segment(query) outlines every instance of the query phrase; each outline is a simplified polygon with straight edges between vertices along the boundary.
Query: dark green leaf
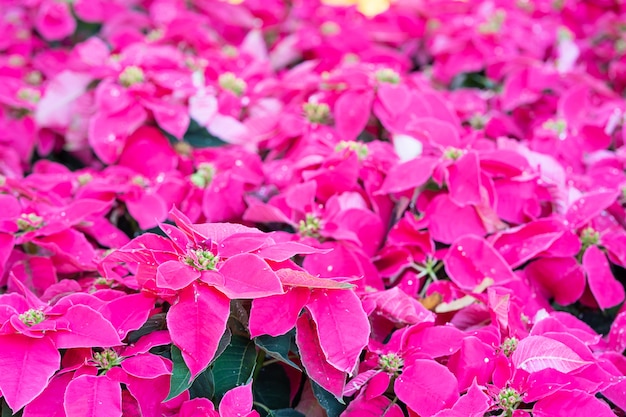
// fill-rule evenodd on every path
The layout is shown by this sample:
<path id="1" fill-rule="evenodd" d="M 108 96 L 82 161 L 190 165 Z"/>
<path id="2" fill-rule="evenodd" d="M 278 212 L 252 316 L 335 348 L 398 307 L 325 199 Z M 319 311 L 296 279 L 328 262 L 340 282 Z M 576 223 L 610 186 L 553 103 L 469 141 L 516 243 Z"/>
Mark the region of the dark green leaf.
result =
<path id="1" fill-rule="evenodd" d="M 268 417 L 306 417 L 305 415 L 293 409 L 289 408 L 286 409 L 272 410 Z"/>
<path id="2" fill-rule="evenodd" d="M 136 343 L 141 337 L 156 331 L 160 330 L 164 330 L 166 327 L 166 313 L 157 313 L 149 318 L 138 330 L 133 331 L 128 334 L 128 340 L 130 344 Z"/>
<path id="3" fill-rule="evenodd" d="M 204 127 L 200 125 L 193 119 L 191 119 L 187 130 L 184 135 L 183 140 L 195 148 L 218 147 L 226 145 L 227 143 L 212 134 Z M 163 132 L 173 144 L 174 143 L 178 142 L 177 138 L 164 131 Z"/>
<path id="4" fill-rule="evenodd" d="M 248 382 L 254 370 L 257 354 L 255 344 L 250 340 L 242 336 L 237 335 L 233 335 L 230 344 L 220 356 L 214 361 L 212 370 L 215 384 L 215 398 L 218 403 L 226 392 L 231 389 L 244 384 Z"/>
<path id="5" fill-rule="evenodd" d="M 225 332 L 222 336 L 218 344 L 218 347 L 215 355 L 215 359 L 222 355 L 223 352 L 227 349 L 231 342 L 232 336 L 232 334 L 229 328 L 226 328 Z"/>
<path id="6" fill-rule="evenodd" d="M 155 227 L 143 230 L 141 230 L 136 233 L 135 232 L 135 237 L 142 235 L 147 233 L 156 234 L 160 236 L 168 238 L 169 237 L 159 226 L 155 226 Z M 167 220 L 163 223 L 171 225 L 175 224 L 171 221 Z"/>
<path id="7" fill-rule="evenodd" d="M 453 90 L 464 88 L 473 88 L 487 90 L 493 90 L 497 88 L 497 85 L 484 74 L 484 72 L 472 72 L 468 73 L 462 73 L 457 75 L 452 81 L 450 87 Z"/>
<path id="8" fill-rule="evenodd" d="M 191 377 L 191 373 L 184 361 L 180 349 L 173 345 L 171 347 L 171 357 L 173 364 L 172 375 L 170 385 L 170 390 L 166 401 L 174 398 L 189 388 L 192 384 Z"/>
<path id="9" fill-rule="evenodd" d="M 319 403 L 322 407 L 326 410 L 328 417 L 338 417 L 346 409 L 346 405 L 341 403 L 334 395 L 330 393 L 320 386 L 311 380 L 311 385 L 313 392 Z"/>
<path id="10" fill-rule="evenodd" d="M 290 407 L 290 400 L 291 384 L 283 366 L 277 363 L 275 363 L 263 367 L 253 381 L 253 391 L 254 401 L 261 404 L 270 409 L 281 409 Z M 258 410 L 263 417 L 267 413 L 260 407 Z"/>
<path id="11" fill-rule="evenodd" d="M 74 34 L 72 37 L 72 43 L 76 44 L 86 40 L 93 36 L 97 35 L 100 30 L 102 25 L 98 23 L 92 23 L 84 21 L 77 19 L 77 26 Z"/>
<path id="12" fill-rule="evenodd" d="M 376 140 L 376 136 L 375 136 L 371 133 L 367 131 L 362 131 L 358 136 L 356 140 L 360 142 L 368 143 Z"/>
<path id="13" fill-rule="evenodd" d="M 4 400 L 4 399 L 0 398 L 1 410 L 1 412 L 0 417 L 21 417 L 23 412 L 24 411 L 19 411 L 15 413 L 15 416 L 12 411 Z"/>
<path id="14" fill-rule="evenodd" d="M 565 306 L 560 305 L 555 302 L 551 302 L 552 306 L 555 310 L 567 312 L 576 317 L 591 327 L 599 334 L 606 335 L 609 333 L 612 323 L 619 312 L 622 304 L 606 310 L 601 310 L 588 307 L 578 302 Z"/>
<path id="15" fill-rule="evenodd" d="M 293 330 L 283 335 L 275 337 L 265 335 L 257 337 L 254 340 L 257 346 L 265 351 L 270 356 L 284 363 L 293 367 L 298 370 L 302 370 L 299 366 L 289 359 L 289 353 L 291 349 L 292 342 L 295 332 Z"/>
<path id="16" fill-rule="evenodd" d="M 212 398 L 215 393 L 215 388 L 213 375 L 211 369 L 208 368 L 198 375 L 195 380 L 191 380 L 191 373 L 184 361 L 180 349 L 172 344 L 171 349 L 171 359 L 173 363 L 173 367 L 170 387 L 170 391 L 166 400 L 168 400 L 175 397 L 184 391 L 190 388 L 190 394 L 192 398 L 199 397 Z M 216 354 L 216 358 L 220 355 L 229 347 L 231 340 L 231 333 L 227 328 L 220 340 Z"/>
<path id="17" fill-rule="evenodd" d="M 209 399 L 213 398 L 215 391 L 215 387 L 214 383 L 213 374 L 210 368 L 207 368 L 206 370 L 199 374 L 189 389 L 191 399 L 201 397 Z"/>

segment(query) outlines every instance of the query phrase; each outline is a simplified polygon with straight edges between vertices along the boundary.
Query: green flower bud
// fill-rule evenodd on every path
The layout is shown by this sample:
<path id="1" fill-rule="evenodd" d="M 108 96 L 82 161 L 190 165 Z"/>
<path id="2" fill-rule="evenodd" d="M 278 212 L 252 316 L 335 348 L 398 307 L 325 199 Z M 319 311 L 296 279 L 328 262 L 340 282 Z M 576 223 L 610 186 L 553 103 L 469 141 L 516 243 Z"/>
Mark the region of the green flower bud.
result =
<path id="1" fill-rule="evenodd" d="M 502 344 L 501 348 L 503 353 L 508 357 L 512 355 L 512 353 L 516 350 L 518 343 L 519 342 L 517 338 L 513 337 L 505 339 L 505 340 Z"/>
<path id="2" fill-rule="evenodd" d="M 29 327 L 41 323 L 45 318 L 45 314 L 43 311 L 36 309 L 30 309 L 25 312 L 19 315 L 19 320 Z"/>
<path id="3" fill-rule="evenodd" d="M 226 56 L 232 58 L 236 58 L 239 54 L 239 50 L 238 52 L 237 48 L 232 45 L 224 45 L 222 48 L 222 53 Z"/>
<path id="4" fill-rule="evenodd" d="M 121 359 L 116 352 L 111 349 L 106 349 L 101 352 L 95 352 L 93 355 L 93 360 L 101 370 L 108 371 L 113 367 L 121 365 Z"/>
<path id="5" fill-rule="evenodd" d="M 567 134 L 567 124 L 565 120 L 561 119 L 556 120 L 551 119 L 543 123 L 542 127 L 545 129 L 550 130 L 556 133 L 559 139 L 565 139 Z"/>
<path id="6" fill-rule="evenodd" d="M 506 17 L 506 12 L 502 10 L 498 10 L 496 13 L 492 14 L 489 19 L 485 22 L 479 25 L 478 31 L 483 34 L 494 34 L 500 32 Z"/>
<path id="7" fill-rule="evenodd" d="M 241 96 L 245 93 L 247 86 L 246 82 L 242 79 L 237 77 L 236 75 L 231 72 L 227 72 L 220 75 L 218 79 L 218 83 L 221 88 L 225 90 L 231 91 L 235 96 Z"/>
<path id="8" fill-rule="evenodd" d="M 161 29 L 155 29 L 153 30 L 152 30 L 146 34 L 146 40 L 152 42 L 158 41 L 158 40 L 162 39 L 164 35 L 164 31 Z"/>
<path id="9" fill-rule="evenodd" d="M 521 396 L 515 389 L 511 388 L 504 388 L 499 392 L 498 397 L 498 404 L 502 409 L 510 411 L 514 409 L 521 401 Z"/>
<path id="10" fill-rule="evenodd" d="M 376 71 L 375 75 L 377 80 L 382 83 L 399 84 L 400 80 L 400 77 L 398 73 L 392 69 L 388 68 L 384 68 L 386 69 L 381 69 Z"/>
<path id="11" fill-rule="evenodd" d="M 31 103 L 38 103 L 41 97 L 41 92 L 32 88 L 25 87 L 20 89 L 17 93 L 17 97 L 22 100 L 27 101 Z"/>
<path id="12" fill-rule="evenodd" d="M 321 124 L 328 124 L 330 117 L 330 109 L 328 105 L 324 103 L 318 103 L 308 102 L 303 104 L 303 108 L 305 116 L 310 123 Z"/>
<path id="13" fill-rule="evenodd" d="M 131 182 L 141 187 L 145 187 L 149 184 L 147 184 L 147 181 L 143 176 L 139 175 L 137 175 L 132 178 Z"/>
<path id="14" fill-rule="evenodd" d="M 469 122 L 471 127 L 476 130 L 480 130 L 485 128 L 487 121 L 487 117 L 483 115 L 477 114 L 475 114 L 470 117 Z"/>
<path id="15" fill-rule="evenodd" d="M 216 170 L 213 164 L 207 163 L 200 163 L 198 167 L 197 171 L 191 175 L 190 179 L 193 184 L 200 188 L 205 188 L 210 184 L 216 173 Z"/>
<path id="16" fill-rule="evenodd" d="M 32 85 L 39 85 L 43 82 L 43 77 L 41 72 L 36 70 L 34 70 L 30 72 L 25 76 L 25 81 L 28 83 Z"/>
<path id="17" fill-rule="evenodd" d="M 43 218 L 33 213 L 23 214 L 17 220 L 17 225 L 20 231 L 25 232 L 35 230 L 43 226 Z"/>
<path id="18" fill-rule="evenodd" d="M 586 227 L 588 228 L 583 229 L 580 237 L 583 247 L 586 248 L 590 246 L 595 245 L 599 242 L 600 238 L 600 233 L 591 227 Z"/>
<path id="19" fill-rule="evenodd" d="M 112 281 L 110 281 L 103 277 L 97 277 L 94 281 L 94 285 L 105 286 L 112 286 L 110 285 L 114 282 Z"/>
<path id="20" fill-rule="evenodd" d="M 26 62 L 25 58 L 19 55 L 13 55 L 9 56 L 8 61 L 9 66 L 14 67 L 20 67 L 25 66 Z"/>
<path id="21" fill-rule="evenodd" d="M 214 254 L 210 251 L 205 249 L 197 249 L 191 251 L 191 256 L 187 256 L 185 259 L 185 263 L 199 270 L 215 270 L 219 261 L 219 256 Z"/>
<path id="22" fill-rule="evenodd" d="M 316 215 L 310 214 L 306 214 L 305 218 L 304 220 L 300 220 L 298 228 L 300 234 L 303 236 L 315 237 L 315 238 L 319 237 L 319 233 L 321 226 L 320 219 L 315 216 Z"/>
<path id="23" fill-rule="evenodd" d="M 342 141 L 335 147 L 335 151 L 338 152 L 344 151 L 346 149 L 356 153 L 359 159 L 362 160 L 366 158 L 368 154 L 368 149 L 367 144 L 359 142 L 353 141 Z"/>
<path id="24" fill-rule="evenodd" d="M 129 66 L 124 69 L 124 71 L 119 75 L 118 79 L 121 85 L 127 87 L 144 82 L 145 80 L 145 75 L 143 71 L 140 67 L 134 66 Z"/>
<path id="25" fill-rule="evenodd" d="M 86 173 L 79 175 L 77 178 L 79 185 L 83 186 L 92 181 L 93 180 L 93 176 L 89 173 Z"/>
<path id="26" fill-rule="evenodd" d="M 456 148 L 452 147 L 448 147 L 444 152 L 444 156 L 448 159 L 455 160 L 459 159 L 463 154 L 463 150 Z"/>
<path id="27" fill-rule="evenodd" d="M 389 354 L 380 355 L 378 364 L 381 369 L 386 372 L 392 374 L 398 375 L 403 368 L 404 362 L 402 358 L 398 354 L 394 353 L 387 353 Z"/>
<path id="28" fill-rule="evenodd" d="M 328 21 L 323 23 L 320 27 L 320 32 L 324 35 L 335 35 L 339 33 L 341 29 L 339 25 L 337 23 L 330 21 Z"/>

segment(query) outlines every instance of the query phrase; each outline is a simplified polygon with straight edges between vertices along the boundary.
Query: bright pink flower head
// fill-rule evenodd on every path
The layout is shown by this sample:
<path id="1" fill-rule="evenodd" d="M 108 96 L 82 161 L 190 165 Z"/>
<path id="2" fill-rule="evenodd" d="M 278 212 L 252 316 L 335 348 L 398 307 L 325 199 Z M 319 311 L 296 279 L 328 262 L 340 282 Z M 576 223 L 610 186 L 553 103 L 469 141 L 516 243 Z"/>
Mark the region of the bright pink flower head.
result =
<path id="1" fill-rule="evenodd" d="M 46 40 L 51 41 L 60 40 L 70 35 L 75 31 L 77 24 L 71 13 L 71 8 L 69 3 L 52 0 L 43 0 L 38 7 L 35 23 L 35 26 L 38 31 Z"/>

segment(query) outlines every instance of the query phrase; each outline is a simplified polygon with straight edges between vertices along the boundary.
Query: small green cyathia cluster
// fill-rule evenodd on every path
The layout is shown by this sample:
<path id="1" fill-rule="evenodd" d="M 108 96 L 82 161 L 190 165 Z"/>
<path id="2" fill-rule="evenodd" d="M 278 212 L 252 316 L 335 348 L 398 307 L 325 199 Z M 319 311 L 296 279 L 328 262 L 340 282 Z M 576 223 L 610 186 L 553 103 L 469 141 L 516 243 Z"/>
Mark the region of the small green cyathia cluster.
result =
<path id="1" fill-rule="evenodd" d="M 395 375 L 399 374 L 402 369 L 404 365 L 404 361 L 400 356 L 395 353 L 389 353 L 380 356 L 378 363 L 380 368 L 384 371 L 391 374 L 395 374 Z"/>
<path id="2" fill-rule="evenodd" d="M 29 327 L 31 327 L 42 322 L 45 318 L 45 314 L 43 311 L 36 309 L 30 309 L 25 312 L 19 315 L 19 320 Z"/>

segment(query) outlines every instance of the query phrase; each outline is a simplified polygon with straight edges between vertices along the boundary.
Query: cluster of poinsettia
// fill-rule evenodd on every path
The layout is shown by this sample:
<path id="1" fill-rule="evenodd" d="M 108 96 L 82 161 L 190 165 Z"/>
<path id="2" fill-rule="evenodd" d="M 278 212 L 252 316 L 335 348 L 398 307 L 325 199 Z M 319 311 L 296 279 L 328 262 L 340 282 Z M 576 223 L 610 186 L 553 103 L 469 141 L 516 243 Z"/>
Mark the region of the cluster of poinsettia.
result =
<path id="1" fill-rule="evenodd" d="M 146 0 L 0 1 L 0 410 L 28 417 L 139 416 L 378 416 L 399 417 L 621 415 L 626 414 L 626 101 L 626 7 L 613 1 L 385 0 Z"/>

